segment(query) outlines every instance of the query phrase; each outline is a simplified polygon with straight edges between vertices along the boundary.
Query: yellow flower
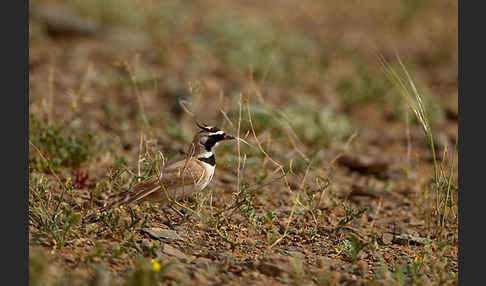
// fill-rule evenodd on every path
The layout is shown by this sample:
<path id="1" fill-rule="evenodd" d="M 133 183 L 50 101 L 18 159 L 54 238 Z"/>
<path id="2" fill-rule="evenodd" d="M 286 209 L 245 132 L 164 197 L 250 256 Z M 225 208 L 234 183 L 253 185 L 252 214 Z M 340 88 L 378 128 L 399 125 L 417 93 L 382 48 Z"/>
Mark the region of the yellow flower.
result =
<path id="1" fill-rule="evenodd" d="M 419 256 L 416 256 L 414 259 L 414 264 L 421 264 L 423 263 L 423 259 Z"/>
<path id="2" fill-rule="evenodd" d="M 71 184 L 72 182 L 71 176 L 70 178 L 69 176 L 66 180 L 67 185 L 68 184 Z"/>
<path id="3" fill-rule="evenodd" d="M 157 260 L 153 259 L 152 260 L 152 271 L 156 272 L 160 271 L 161 267 L 161 266 Z"/>

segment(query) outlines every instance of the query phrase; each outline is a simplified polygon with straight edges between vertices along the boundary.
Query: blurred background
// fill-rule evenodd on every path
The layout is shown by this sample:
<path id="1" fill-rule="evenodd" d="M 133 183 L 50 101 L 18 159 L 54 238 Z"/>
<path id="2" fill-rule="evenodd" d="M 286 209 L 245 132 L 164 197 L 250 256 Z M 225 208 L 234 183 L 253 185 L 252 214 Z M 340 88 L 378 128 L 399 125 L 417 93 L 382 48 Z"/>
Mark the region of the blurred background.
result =
<path id="1" fill-rule="evenodd" d="M 375 116 L 396 117 L 391 89 L 380 68 L 375 55 L 381 54 L 392 60 L 396 52 L 400 56 L 429 101 L 434 119 L 442 120 L 445 112 L 439 106 L 453 110 L 457 101 L 457 64 L 458 58 L 457 1 L 424 1 L 416 0 L 391 2 L 382 0 L 341 2 L 325 1 L 321 3 L 286 1 L 260 3 L 260 1 L 148 1 L 137 2 L 124 0 L 90 1 L 69 1 L 39 0 L 31 2 L 30 49 L 31 103 L 42 103 L 51 93 L 54 99 L 53 117 L 66 112 L 75 97 L 78 104 L 91 106 L 86 110 L 92 119 L 88 125 L 95 124 L 95 118 L 107 122 L 106 112 L 122 101 L 133 101 L 133 89 L 126 67 L 127 63 L 133 71 L 138 88 L 143 95 L 148 115 L 160 118 L 166 124 L 182 115 L 177 103 L 180 97 L 191 103 L 200 94 L 199 100 L 217 103 L 221 92 L 229 101 L 234 95 L 251 90 L 251 78 L 263 92 L 266 99 L 289 106 L 315 102 L 320 106 L 328 106 L 337 112 L 366 113 L 365 107 L 378 104 L 379 108 L 370 108 Z M 193 111 L 200 120 L 222 119 L 218 104 L 204 105 L 204 112 L 199 112 L 200 104 L 194 104 Z M 109 121 L 116 120 L 122 127 L 127 117 L 117 110 Z M 32 104 L 32 111 L 45 107 L 45 104 Z M 136 110 L 137 104 L 126 106 Z"/>
<path id="2" fill-rule="evenodd" d="M 260 1 L 148 1 L 137 2 L 128 0 L 78 1 L 37 0 L 30 4 L 30 113 L 52 120 L 60 119 L 63 128 L 101 135 L 108 131 L 108 141 L 118 135 L 123 146 L 138 146 L 137 131 L 141 127 L 140 104 L 144 106 L 145 117 L 157 131 L 154 135 L 166 147 L 176 140 L 182 143 L 192 138 L 195 120 L 235 130 L 225 117 L 234 121 L 238 113 L 239 93 L 249 98 L 255 118 L 255 128 L 260 132 L 265 130 L 276 136 L 285 133 L 285 124 L 289 125 L 309 153 L 316 153 L 316 143 L 321 147 L 335 143 L 339 144 L 356 129 L 380 132 L 406 120 L 406 107 L 384 74 L 376 56 L 381 55 L 393 63 L 396 55 L 400 56 L 424 97 L 431 122 L 453 139 L 457 131 L 458 42 L 457 2 L 446 0 L 417 0 L 389 2 L 384 0 L 340 2 L 326 1 L 321 3 L 286 1 L 260 3 Z M 243 131 L 247 131 L 248 123 L 244 115 Z M 278 120 L 274 111 L 284 111 Z M 103 145 L 114 145 L 103 138 Z"/>

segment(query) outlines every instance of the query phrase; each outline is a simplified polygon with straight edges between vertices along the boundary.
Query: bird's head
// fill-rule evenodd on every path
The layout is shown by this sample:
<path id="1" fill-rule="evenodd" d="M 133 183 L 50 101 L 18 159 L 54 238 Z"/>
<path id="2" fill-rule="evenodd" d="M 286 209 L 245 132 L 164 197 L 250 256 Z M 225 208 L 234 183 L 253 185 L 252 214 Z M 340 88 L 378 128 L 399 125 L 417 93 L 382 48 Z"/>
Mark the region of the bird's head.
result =
<path id="1" fill-rule="evenodd" d="M 194 140 L 200 147 L 203 152 L 212 152 L 213 148 L 217 146 L 219 142 L 227 140 L 235 139 L 235 136 L 230 135 L 216 127 L 204 125 L 201 125 L 198 123 L 195 124 L 201 129 L 195 136 Z"/>

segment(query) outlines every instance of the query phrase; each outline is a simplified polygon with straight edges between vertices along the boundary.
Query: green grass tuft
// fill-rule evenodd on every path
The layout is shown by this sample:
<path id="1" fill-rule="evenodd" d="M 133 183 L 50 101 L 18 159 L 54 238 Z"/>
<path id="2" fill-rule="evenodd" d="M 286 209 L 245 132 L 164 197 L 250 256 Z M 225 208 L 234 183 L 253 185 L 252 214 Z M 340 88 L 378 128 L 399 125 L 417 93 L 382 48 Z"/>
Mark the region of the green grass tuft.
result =
<path id="1" fill-rule="evenodd" d="M 83 162 L 87 161 L 89 157 L 95 153 L 96 149 L 94 145 L 94 139 L 90 134 L 80 137 L 74 135 L 66 136 L 62 134 L 63 126 L 49 125 L 46 120 L 37 118 L 34 114 L 30 113 L 29 120 L 29 140 L 47 157 L 52 168 L 56 169 L 60 167 L 79 167 Z M 35 152 L 31 152 L 29 165 L 38 170 L 48 170 L 47 162 L 41 158 Z"/>

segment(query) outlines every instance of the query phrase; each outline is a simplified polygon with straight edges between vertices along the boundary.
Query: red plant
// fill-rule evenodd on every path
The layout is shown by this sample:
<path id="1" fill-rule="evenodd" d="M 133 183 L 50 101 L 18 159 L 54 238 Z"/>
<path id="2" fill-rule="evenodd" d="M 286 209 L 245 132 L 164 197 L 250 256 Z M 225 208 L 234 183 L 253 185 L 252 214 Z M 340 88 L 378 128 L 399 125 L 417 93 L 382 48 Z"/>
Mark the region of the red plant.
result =
<path id="1" fill-rule="evenodd" d="M 88 172 L 85 173 L 78 169 L 76 175 L 73 186 L 78 189 L 81 189 L 86 186 L 86 182 L 89 177 Z"/>

